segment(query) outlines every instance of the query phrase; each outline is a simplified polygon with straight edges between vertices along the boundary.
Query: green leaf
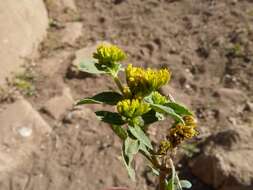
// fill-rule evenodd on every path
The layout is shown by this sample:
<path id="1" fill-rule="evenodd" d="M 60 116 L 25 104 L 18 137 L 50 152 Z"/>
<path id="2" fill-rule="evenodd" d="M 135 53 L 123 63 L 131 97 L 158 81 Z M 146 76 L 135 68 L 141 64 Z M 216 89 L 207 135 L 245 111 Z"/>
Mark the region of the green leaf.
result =
<path id="1" fill-rule="evenodd" d="M 96 66 L 95 65 L 95 60 L 93 59 L 88 59 L 81 61 L 81 63 L 79 65 L 78 69 L 81 71 L 93 74 L 98 74 L 107 73 L 104 71 L 98 70 Z"/>
<path id="2" fill-rule="evenodd" d="M 164 118 L 162 114 L 157 112 L 153 110 L 150 110 L 150 111 L 146 113 L 141 116 L 143 120 L 145 125 L 148 125 L 153 123 L 157 121 L 163 120 Z"/>
<path id="3" fill-rule="evenodd" d="M 181 187 L 183 188 L 190 189 L 192 186 L 191 182 L 187 180 L 180 180 Z"/>
<path id="4" fill-rule="evenodd" d="M 140 142 L 141 143 L 147 146 L 148 148 L 153 149 L 153 148 L 149 139 L 144 132 L 139 126 L 129 126 L 129 128 L 128 128 L 131 134 L 139 140 Z"/>
<path id="5" fill-rule="evenodd" d="M 166 186 L 166 190 L 175 190 L 173 180 L 172 182 L 172 178 L 167 182 Z"/>
<path id="6" fill-rule="evenodd" d="M 133 168 L 131 166 L 131 162 L 129 162 L 128 157 L 124 154 L 124 150 L 122 148 L 122 154 L 123 162 L 127 170 L 129 176 L 131 180 L 135 181 L 135 172 Z"/>
<path id="7" fill-rule="evenodd" d="M 125 140 L 126 139 L 128 135 L 125 129 L 118 125 L 110 125 L 112 130 L 118 135 L 120 139 Z"/>
<path id="8" fill-rule="evenodd" d="M 95 112 L 95 113 L 100 120 L 104 122 L 108 123 L 112 125 L 121 125 L 125 124 L 125 121 L 123 121 L 121 116 L 118 113 L 106 111 L 99 111 Z"/>
<path id="9" fill-rule="evenodd" d="M 144 97 L 144 102 L 145 100 L 148 104 L 149 103 L 153 104 L 154 103 L 152 99 L 152 93 L 148 95 L 149 96 Z"/>
<path id="10" fill-rule="evenodd" d="M 171 108 L 167 106 L 163 105 L 154 104 L 150 104 L 153 109 L 158 112 L 167 114 L 171 116 L 176 120 L 182 122 L 180 123 L 184 123 L 184 122 L 183 118 L 179 115 Z"/>
<path id="11" fill-rule="evenodd" d="M 140 151 L 142 151 L 146 156 L 151 157 L 150 153 L 147 148 L 143 143 L 140 143 L 140 148 L 139 146 Z"/>
<path id="12" fill-rule="evenodd" d="M 173 102 L 168 102 L 170 103 L 166 103 L 165 106 L 167 106 L 173 109 L 177 114 L 182 115 L 193 115 L 193 113 L 185 107 L 183 105 Z"/>
<path id="13" fill-rule="evenodd" d="M 138 153 L 139 149 L 139 144 L 138 140 L 133 139 L 129 137 L 127 137 L 124 142 L 122 149 L 122 155 L 124 163 L 125 166 L 128 172 L 129 177 L 134 181 L 135 181 L 135 172 L 131 165 L 134 155 Z"/>
<path id="14" fill-rule="evenodd" d="M 124 142 L 124 154 L 129 158 L 129 162 L 131 162 L 133 158 L 134 155 L 138 153 L 139 149 L 139 145 L 140 147 L 138 140 L 133 139 L 129 137 L 127 137 Z"/>
<path id="15" fill-rule="evenodd" d="M 108 92 L 103 92 L 96 95 L 92 97 L 84 98 L 80 100 L 76 103 L 76 105 L 91 104 L 102 104 L 102 103 L 111 105 L 115 105 L 123 98 L 122 95 L 116 92 L 110 91 L 106 91 Z"/>

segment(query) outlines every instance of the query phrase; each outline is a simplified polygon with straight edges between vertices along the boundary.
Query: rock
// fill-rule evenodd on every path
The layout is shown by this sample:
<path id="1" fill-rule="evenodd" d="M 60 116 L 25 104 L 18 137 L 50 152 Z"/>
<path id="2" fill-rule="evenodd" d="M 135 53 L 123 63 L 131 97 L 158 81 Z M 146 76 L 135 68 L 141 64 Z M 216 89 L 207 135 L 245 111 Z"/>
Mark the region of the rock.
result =
<path id="1" fill-rule="evenodd" d="M 71 53 L 69 52 L 64 51 L 60 51 L 60 52 L 55 54 L 51 57 L 45 58 L 38 63 L 39 66 L 40 64 L 40 72 L 44 75 L 50 77 L 54 76 L 57 72 L 59 72 L 63 65 L 65 60 L 66 60 L 70 57 Z"/>
<path id="2" fill-rule="evenodd" d="M 49 9 L 55 9 L 56 12 L 65 12 L 71 10 L 69 11 L 73 11 L 76 12 L 77 10 L 76 4 L 75 4 L 74 0 L 45 0 L 47 5 L 48 8 L 49 6 Z"/>
<path id="3" fill-rule="evenodd" d="M 63 90 L 62 94 L 58 96 L 56 96 L 48 100 L 45 104 L 42 109 L 44 111 L 53 118 L 57 120 L 59 120 L 67 110 L 72 108 L 74 102 L 69 88 L 65 87 Z"/>
<path id="4" fill-rule="evenodd" d="M 69 9 L 75 11 L 77 11 L 77 8 L 75 3 L 74 0 L 60 0 L 61 4 L 65 9 Z"/>
<path id="5" fill-rule="evenodd" d="M 24 61 L 24 58 L 31 55 L 35 53 L 37 47 L 42 40 L 46 34 L 46 30 L 48 25 L 48 21 L 47 12 L 45 8 L 44 4 L 42 0 L 30 1 L 24 1 L 15 0 L 11 1 L 5 1 L 1 2 L 0 7 L 0 22 L 2 23 L 0 29 L 0 54 L 1 60 L 0 65 L 2 69 L 0 71 L 0 85 L 4 85 L 6 77 L 10 77 L 12 72 L 19 72 Z"/>
<path id="6" fill-rule="evenodd" d="M 10 171 L 17 168 L 21 164 L 40 146 L 41 141 L 45 136 L 51 132 L 51 128 L 43 119 L 35 109 L 25 100 L 25 99 L 21 98 L 11 104 L 6 104 L 1 106 L 0 115 L 0 121 L 1 125 L 0 132 L 0 173 Z"/>
<path id="7" fill-rule="evenodd" d="M 84 48 L 78 50 L 75 54 L 75 58 L 72 63 L 68 69 L 67 74 L 66 74 L 68 78 L 84 78 L 88 76 L 94 76 L 87 73 L 81 72 L 78 69 L 78 68 L 80 64 L 83 60 L 87 60 L 92 59 L 92 56 L 93 54 L 96 50 L 98 43 L 92 45 L 90 45 Z"/>
<path id="8" fill-rule="evenodd" d="M 247 98 L 244 92 L 238 89 L 223 88 L 219 88 L 214 92 L 214 96 L 217 100 L 216 101 L 219 106 L 219 112 L 223 115 L 227 116 L 232 114 L 233 113 L 238 112 L 236 113 L 243 111 L 245 103 L 246 103 L 247 99 Z M 235 106 L 230 106 L 233 105 Z"/>
<path id="9" fill-rule="evenodd" d="M 208 62 L 207 63 L 209 64 L 206 64 L 205 69 L 208 70 L 208 71 L 212 77 L 215 77 L 222 78 L 224 75 L 226 67 L 226 63 L 227 61 L 225 57 L 218 51 L 213 49 L 214 50 L 209 50 Z"/>
<path id="10" fill-rule="evenodd" d="M 62 43 L 70 45 L 74 45 L 77 39 L 81 37 L 82 33 L 82 23 L 78 22 L 70 22 L 65 24 L 65 28 L 61 31 L 62 41 L 61 39 Z"/>
<path id="11" fill-rule="evenodd" d="M 253 134 L 253 129 L 249 127 L 245 126 L 238 126 L 238 127 L 227 129 L 212 136 L 208 139 L 205 145 L 203 150 L 204 152 L 198 156 L 192 161 L 190 162 L 190 166 L 194 175 L 198 177 L 206 183 L 212 185 L 215 189 L 224 190 L 251 190 L 253 187 L 253 168 L 251 167 L 253 162 L 253 140 L 252 142 Z"/>
<path id="12" fill-rule="evenodd" d="M 244 109 L 244 110 L 248 111 L 253 112 L 253 102 L 247 101 L 245 106 Z"/>

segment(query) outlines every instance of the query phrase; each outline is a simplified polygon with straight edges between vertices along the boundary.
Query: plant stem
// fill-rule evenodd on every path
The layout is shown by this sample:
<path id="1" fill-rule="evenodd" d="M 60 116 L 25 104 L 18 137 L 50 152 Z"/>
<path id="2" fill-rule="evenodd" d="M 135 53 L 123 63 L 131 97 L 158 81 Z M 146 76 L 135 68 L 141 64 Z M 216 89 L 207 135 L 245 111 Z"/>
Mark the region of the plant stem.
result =
<path id="1" fill-rule="evenodd" d="M 166 161 L 165 157 L 163 158 L 162 158 L 160 166 L 159 181 L 159 190 L 166 190 L 166 180 L 167 174 L 168 174 L 166 170 L 163 169 L 166 168 Z"/>
<path id="2" fill-rule="evenodd" d="M 160 171 L 159 178 L 159 190 L 165 190 L 166 186 L 165 179 L 166 181 L 166 173 L 164 171 Z"/>
<path id="3" fill-rule="evenodd" d="M 124 94 L 123 87 L 121 82 L 118 77 L 119 76 L 115 76 L 113 77 L 114 81 L 121 92 L 123 94 Z"/>

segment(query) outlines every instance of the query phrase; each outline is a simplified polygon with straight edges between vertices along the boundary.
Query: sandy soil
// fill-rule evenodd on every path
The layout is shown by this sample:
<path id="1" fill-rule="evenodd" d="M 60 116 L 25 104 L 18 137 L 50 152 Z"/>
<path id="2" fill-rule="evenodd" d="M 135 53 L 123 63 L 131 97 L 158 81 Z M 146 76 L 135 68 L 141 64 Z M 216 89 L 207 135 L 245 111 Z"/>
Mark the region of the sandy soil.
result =
<path id="1" fill-rule="evenodd" d="M 249 108 L 249 102 L 253 102 L 253 2 L 249 0 L 111 0 L 90 1 L 85 0 L 76 0 L 78 12 L 74 14 L 56 10 L 52 4 L 48 3 L 48 8 L 51 18 L 57 21 L 57 25 L 50 28 L 49 33 L 42 45 L 40 58 L 36 60 L 37 64 L 36 71 L 38 78 L 36 84 L 37 96 L 27 97 L 37 110 L 51 97 L 60 93 L 64 85 L 70 87 L 74 99 L 91 95 L 103 89 L 112 88 L 109 79 L 88 76 L 80 77 L 69 77 L 67 74 L 75 53 L 79 49 L 103 40 L 114 43 L 125 49 L 129 57 L 126 63 L 130 62 L 136 65 L 159 68 L 163 66 L 169 67 L 173 74 L 170 86 L 162 89 L 163 93 L 172 93 L 176 99 L 183 102 L 192 108 L 198 117 L 201 135 L 198 140 L 202 141 L 211 134 L 229 125 L 253 125 L 253 115 Z M 118 139 L 114 137 L 109 127 L 91 118 L 95 117 L 88 111 L 72 110 L 67 114 L 63 120 L 55 120 L 42 113 L 44 118 L 54 127 L 51 136 L 45 139 L 40 148 L 20 170 L 6 174 L 5 180 L 1 180 L 0 189 L 53 190 L 90 190 L 101 189 L 111 186 L 128 186 L 131 190 L 138 189 L 154 189 L 155 180 L 142 165 L 142 159 L 138 157 L 136 165 L 139 172 L 137 184 L 130 181 L 119 159 L 120 151 L 120 144 Z M 59 33 L 65 23 L 74 21 L 83 22 L 83 35 L 74 45 L 70 46 L 61 43 Z M 43 60 L 58 56 L 63 55 L 61 66 L 55 75 L 49 76 L 43 74 Z M 193 183 L 193 190 L 211 189 L 191 174 L 187 167 L 187 156 L 183 166 L 178 165 L 178 170 L 192 179 Z M 164 122 L 152 130 L 152 134 L 158 135 L 167 128 Z M 68 118 L 70 112 L 73 116 L 69 120 Z M 91 109 L 98 108 L 94 105 Z"/>

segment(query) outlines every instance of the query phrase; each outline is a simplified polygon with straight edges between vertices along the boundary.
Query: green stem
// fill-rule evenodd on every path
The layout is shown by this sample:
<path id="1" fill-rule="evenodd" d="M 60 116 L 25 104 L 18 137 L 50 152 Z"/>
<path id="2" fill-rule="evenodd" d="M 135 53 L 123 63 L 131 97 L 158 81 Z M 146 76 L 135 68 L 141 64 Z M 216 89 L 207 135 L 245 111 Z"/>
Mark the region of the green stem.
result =
<path id="1" fill-rule="evenodd" d="M 124 93 L 123 86 L 121 82 L 118 77 L 119 76 L 115 76 L 113 77 L 114 81 L 121 92 L 123 95 Z"/>

